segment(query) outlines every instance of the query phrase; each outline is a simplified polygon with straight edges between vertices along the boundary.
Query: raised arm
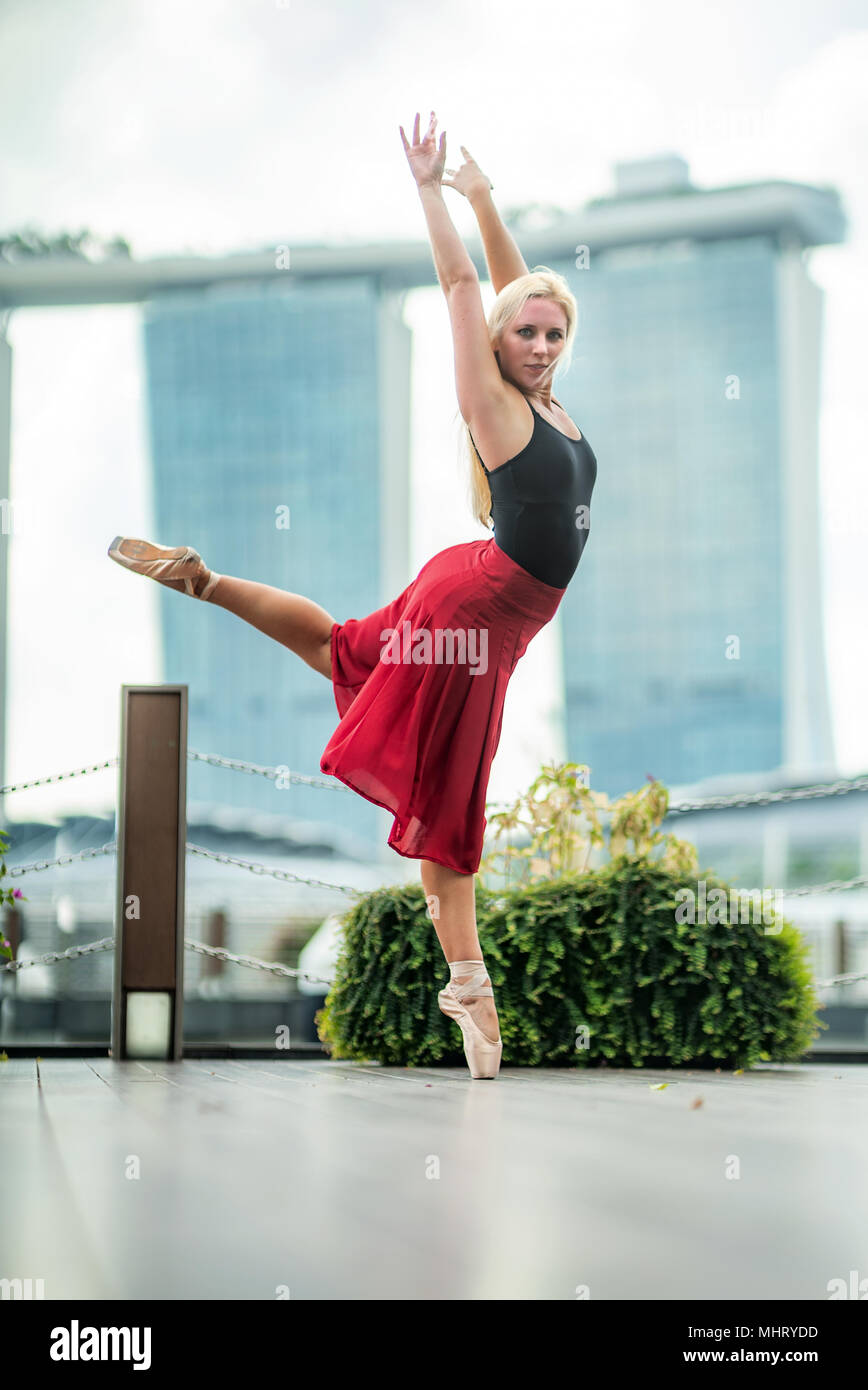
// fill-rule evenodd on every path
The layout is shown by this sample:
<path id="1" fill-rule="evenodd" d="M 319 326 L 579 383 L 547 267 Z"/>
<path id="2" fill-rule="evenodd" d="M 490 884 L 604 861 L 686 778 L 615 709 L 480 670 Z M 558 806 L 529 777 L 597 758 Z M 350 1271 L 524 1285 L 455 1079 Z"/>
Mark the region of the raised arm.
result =
<path id="1" fill-rule="evenodd" d="M 476 269 L 451 219 L 442 194 L 441 181 L 445 159 L 445 131 L 441 134 L 439 150 L 435 138 L 436 117 L 433 111 L 425 138 L 419 141 L 419 112 L 415 118 L 412 147 L 408 143 L 402 127 L 399 127 L 406 155 L 415 179 L 427 221 L 436 272 L 442 288 L 447 292 L 457 283 L 468 280 L 478 280 Z"/>
<path id="2" fill-rule="evenodd" d="M 458 400 L 463 419 L 472 426 L 478 419 L 502 412 L 505 391 L 503 378 L 489 338 L 477 271 L 450 217 L 443 198 L 441 184 L 445 159 L 445 133 L 441 136 L 439 152 L 434 139 L 435 115 L 432 111 L 428 131 L 423 141 L 419 142 L 419 114 L 416 115 L 412 147 L 400 127 L 406 155 L 417 184 L 428 224 L 437 275 L 446 297 L 452 327 Z"/>
<path id="3" fill-rule="evenodd" d="M 491 196 L 493 186 L 464 145 L 460 146 L 466 161 L 458 171 L 444 170 L 451 178 L 442 181 L 466 196 L 476 215 L 483 241 L 490 279 L 496 293 L 517 278 L 528 273 L 528 268 L 510 232 L 503 222 Z"/>

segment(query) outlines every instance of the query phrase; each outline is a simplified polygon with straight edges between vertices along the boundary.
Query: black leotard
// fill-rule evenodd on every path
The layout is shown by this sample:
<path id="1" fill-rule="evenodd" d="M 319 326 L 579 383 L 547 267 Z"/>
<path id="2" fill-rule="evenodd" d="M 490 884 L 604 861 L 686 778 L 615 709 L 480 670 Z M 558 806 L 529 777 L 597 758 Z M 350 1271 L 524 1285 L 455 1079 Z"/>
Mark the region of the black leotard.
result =
<path id="1" fill-rule="evenodd" d="M 539 413 L 528 401 L 535 422 L 531 439 L 519 454 L 491 472 L 482 462 L 490 484 L 495 542 L 507 555 L 541 582 L 564 589 L 576 570 L 589 533 L 591 496 L 597 472 L 597 460 L 583 433 L 580 440 L 571 439 Z"/>

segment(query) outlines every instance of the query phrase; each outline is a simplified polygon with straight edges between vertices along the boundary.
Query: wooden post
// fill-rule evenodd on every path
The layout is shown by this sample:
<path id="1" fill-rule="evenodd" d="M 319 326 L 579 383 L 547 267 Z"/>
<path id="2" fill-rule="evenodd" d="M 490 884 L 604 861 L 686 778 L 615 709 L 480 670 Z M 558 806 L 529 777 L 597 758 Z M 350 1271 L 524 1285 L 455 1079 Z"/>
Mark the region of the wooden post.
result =
<path id="1" fill-rule="evenodd" d="M 848 973 L 849 958 L 847 930 L 847 922 L 843 919 L 837 919 L 833 925 L 833 944 L 834 958 L 833 975 L 839 975 Z"/>
<path id="2" fill-rule="evenodd" d="M 116 1060 L 145 1057 L 180 1061 L 183 1052 L 184 895 L 186 851 L 187 685 L 121 686 L 121 714 L 114 986 L 112 1016 L 112 1057 Z"/>
<path id="3" fill-rule="evenodd" d="M 225 949 L 227 920 L 226 913 L 222 910 L 214 910 L 209 914 L 206 935 L 207 944 L 219 949 Z M 216 957 L 206 955 L 202 957 L 202 978 L 220 978 L 224 973 L 226 962 Z"/>
<path id="4" fill-rule="evenodd" d="M 22 912 L 20 908 L 7 904 L 5 912 L 5 918 L 2 930 L 12 950 L 12 960 L 17 960 L 21 941 Z M 15 982 L 18 971 L 8 973 L 10 981 Z"/>

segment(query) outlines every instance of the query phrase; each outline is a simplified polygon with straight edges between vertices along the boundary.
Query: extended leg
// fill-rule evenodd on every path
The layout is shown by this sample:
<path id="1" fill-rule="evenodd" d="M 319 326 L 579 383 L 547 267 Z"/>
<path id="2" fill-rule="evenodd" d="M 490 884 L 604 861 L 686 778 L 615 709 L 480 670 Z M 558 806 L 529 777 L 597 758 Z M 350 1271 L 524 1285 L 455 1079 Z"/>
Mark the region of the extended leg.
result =
<path id="1" fill-rule="evenodd" d="M 221 575 L 208 601 L 235 614 L 297 654 L 312 668 L 331 680 L 330 634 L 335 621 L 325 609 L 306 597 L 259 582 Z"/>
<path id="2" fill-rule="evenodd" d="M 330 640 L 335 621 L 327 611 L 306 597 L 258 582 L 236 578 L 210 571 L 199 553 L 189 546 L 164 547 L 140 538 L 120 536 L 114 538 L 108 550 L 109 557 L 126 568 L 149 577 L 177 591 L 191 593 L 198 598 L 224 607 L 296 653 L 315 670 L 331 680 Z"/>

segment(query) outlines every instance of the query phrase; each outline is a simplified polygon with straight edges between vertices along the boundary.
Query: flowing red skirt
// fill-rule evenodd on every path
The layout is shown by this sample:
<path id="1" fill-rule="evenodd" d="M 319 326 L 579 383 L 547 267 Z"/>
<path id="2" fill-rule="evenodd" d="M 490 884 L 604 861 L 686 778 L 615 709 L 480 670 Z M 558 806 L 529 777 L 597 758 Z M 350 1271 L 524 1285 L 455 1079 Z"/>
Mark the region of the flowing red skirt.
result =
<path id="1" fill-rule="evenodd" d="M 539 581 L 504 553 L 492 538 L 454 545 L 434 555 L 397 599 L 364 618 L 334 624 L 331 633 L 332 682 L 340 722 L 322 754 L 320 768 L 395 816 L 388 843 L 401 856 L 432 860 L 465 874 L 478 871 L 487 821 L 484 814 L 490 769 L 499 742 L 507 682 L 533 636 L 553 617 L 566 591 Z"/>

